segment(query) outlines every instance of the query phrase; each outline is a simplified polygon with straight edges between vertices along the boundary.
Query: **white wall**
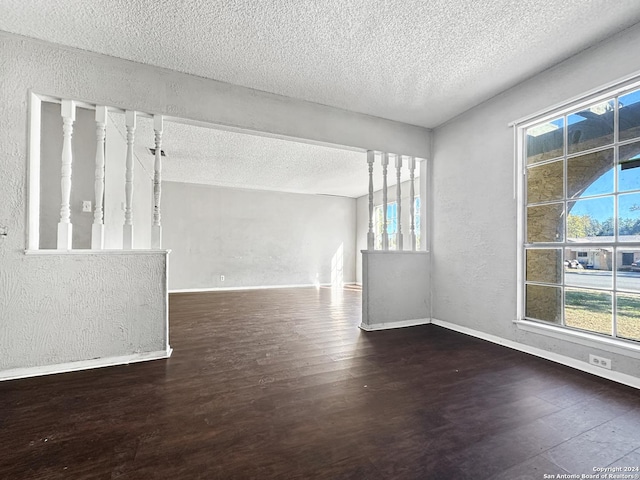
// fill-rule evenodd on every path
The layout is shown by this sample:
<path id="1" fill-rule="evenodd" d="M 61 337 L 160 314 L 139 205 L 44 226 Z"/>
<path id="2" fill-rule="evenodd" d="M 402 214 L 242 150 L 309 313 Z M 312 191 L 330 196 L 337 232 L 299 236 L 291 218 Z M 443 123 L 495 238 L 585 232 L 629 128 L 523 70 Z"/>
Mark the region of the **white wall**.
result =
<path id="1" fill-rule="evenodd" d="M 513 132 L 508 123 L 640 70 L 640 57 L 631 53 L 640 45 L 640 24 L 607 41 L 590 49 L 469 111 L 436 130 L 434 134 L 433 167 L 433 209 L 432 272 L 433 317 L 457 325 L 586 361 L 590 352 L 613 358 L 614 370 L 638 377 L 640 370 L 640 361 L 616 353 L 604 352 L 517 329 L 513 322 L 516 317 L 516 203 L 513 197 L 513 173 L 514 145 Z"/>
<path id="2" fill-rule="evenodd" d="M 329 284 L 332 280 L 332 266 L 338 258 L 337 254 L 341 248 L 344 283 L 355 282 L 355 199 L 341 197 L 297 194 L 221 187 L 171 182 L 163 182 L 163 247 L 171 249 L 171 270 L 169 285 L 171 290 L 289 285 L 312 285 L 317 281 Z M 220 281 L 220 275 L 224 275 L 226 280 Z"/>
<path id="3" fill-rule="evenodd" d="M 431 319 L 431 301 L 429 293 L 431 289 L 429 269 L 430 252 L 411 252 L 368 251 L 362 252 L 363 266 L 363 294 L 362 327 L 366 330 L 371 330 L 429 323 Z"/>
<path id="4" fill-rule="evenodd" d="M 156 335 L 146 335 L 166 314 L 164 286 L 158 277 L 158 269 L 164 268 L 164 255 L 80 255 L 26 256 L 28 115 L 29 92 L 152 113 L 157 113 L 332 144 L 397 152 L 409 155 L 426 156 L 430 138 L 426 129 L 260 92 L 148 66 L 0 32 L 0 179 L 0 227 L 7 229 L 7 236 L 0 236 L 0 370 L 31 367 L 124 354 L 166 346 Z M 129 325 L 137 330 L 129 337 L 140 340 L 129 342 L 111 329 L 113 325 Z M 119 300 L 114 306 L 105 299 Z M 146 338 L 152 339 L 153 345 L 146 344 Z"/>

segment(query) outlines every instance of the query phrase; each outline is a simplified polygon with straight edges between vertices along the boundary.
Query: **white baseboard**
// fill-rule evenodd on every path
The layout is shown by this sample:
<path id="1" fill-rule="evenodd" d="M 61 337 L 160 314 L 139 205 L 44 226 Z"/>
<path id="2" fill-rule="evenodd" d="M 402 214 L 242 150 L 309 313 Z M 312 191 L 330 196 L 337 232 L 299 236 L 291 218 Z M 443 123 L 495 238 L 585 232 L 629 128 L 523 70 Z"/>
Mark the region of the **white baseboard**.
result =
<path id="1" fill-rule="evenodd" d="M 180 289 L 169 290 L 169 293 L 199 293 L 204 292 L 227 291 L 259 290 L 268 289 L 297 288 L 322 287 L 331 287 L 332 283 L 324 283 L 320 284 L 301 284 L 279 285 L 249 286 L 223 287 L 200 288 Z M 343 285 L 354 285 L 354 282 L 347 282 Z"/>
<path id="2" fill-rule="evenodd" d="M 373 324 L 369 325 L 362 323 L 358 326 L 363 330 L 366 331 L 374 331 L 408 327 L 421 325 L 425 325 L 431 323 L 431 320 L 427 318 L 420 319 L 413 319 L 382 323 Z"/>
<path id="3" fill-rule="evenodd" d="M 92 369 L 105 367 L 122 365 L 160 359 L 165 359 L 170 357 L 173 349 L 169 348 L 166 350 L 150 352 L 114 357 L 110 357 L 51 365 L 23 368 L 19 368 L 0 371 L 0 381 L 4 381 L 25 378 Z"/>
<path id="4" fill-rule="evenodd" d="M 496 336 L 441 320 L 436 319 L 432 319 L 431 323 L 457 332 L 465 334 L 532 355 L 559 363 L 600 377 L 640 389 L 640 378 L 619 372 L 604 369 L 576 359 L 528 345 L 516 342 Z"/>

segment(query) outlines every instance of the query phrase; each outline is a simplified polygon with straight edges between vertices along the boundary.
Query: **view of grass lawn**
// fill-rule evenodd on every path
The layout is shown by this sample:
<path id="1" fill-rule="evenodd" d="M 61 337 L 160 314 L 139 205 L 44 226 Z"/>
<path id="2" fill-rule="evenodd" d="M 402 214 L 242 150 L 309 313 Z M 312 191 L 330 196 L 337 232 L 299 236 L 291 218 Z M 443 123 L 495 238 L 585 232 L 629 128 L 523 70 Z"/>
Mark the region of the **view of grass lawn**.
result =
<path id="1" fill-rule="evenodd" d="M 617 299 L 617 330 L 618 336 L 636 340 L 640 340 L 640 295 L 622 294 L 618 294 Z"/>
<path id="2" fill-rule="evenodd" d="M 571 289 L 567 288 L 565 294 L 565 324 L 571 327 L 609 335 L 612 335 L 612 297 L 610 293 L 600 291 Z M 618 294 L 617 301 L 617 333 L 619 337 L 640 340 L 640 295 Z"/>
<path id="3" fill-rule="evenodd" d="M 612 335 L 612 303 L 611 294 L 604 292 L 589 290 L 576 290 L 567 288 L 565 292 L 565 324 L 568 326 L 585 330 Z"/>

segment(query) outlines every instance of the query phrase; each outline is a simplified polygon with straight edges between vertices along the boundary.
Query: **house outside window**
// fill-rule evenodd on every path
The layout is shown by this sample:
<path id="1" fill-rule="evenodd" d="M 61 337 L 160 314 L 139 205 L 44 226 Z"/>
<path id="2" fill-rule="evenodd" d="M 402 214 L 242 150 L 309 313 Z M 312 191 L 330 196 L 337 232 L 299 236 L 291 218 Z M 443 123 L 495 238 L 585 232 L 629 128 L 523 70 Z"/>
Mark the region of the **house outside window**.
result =
<path id="1" fill-rule="evenodd" d="M 523 172 L 521 226 L 522 318 L 592 334 L 640 342 L 640 89 L 636 86 L 622 88 L 554 113 L 539 121 L 519 125 Z"/>

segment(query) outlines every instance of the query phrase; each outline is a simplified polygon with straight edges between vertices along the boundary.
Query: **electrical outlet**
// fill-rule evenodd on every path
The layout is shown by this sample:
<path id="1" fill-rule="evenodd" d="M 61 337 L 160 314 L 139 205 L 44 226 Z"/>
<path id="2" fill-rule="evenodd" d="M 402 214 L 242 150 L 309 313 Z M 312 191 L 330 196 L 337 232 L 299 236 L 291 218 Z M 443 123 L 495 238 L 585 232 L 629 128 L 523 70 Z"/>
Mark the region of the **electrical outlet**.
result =
<path id="1" fill-rule="evenodd" d="M 589 357 L 589 363 L 593 365 L 601 367 L 607 369 L 611 370 L 611 359 L 590 354 Z"/>
<path id="2" fill-rule="evenodd" d="M 224 275 L 220 275 L 220 281 L 224 282 L 225 281 L 225 277 Z"/>
<path id="3" fill-rule="evenodd" d="M 86 213 L 90 213 L 92 209 L 92 202 L 89 200 L 84 200 L 86 201 L 82 201 L 82 212 Z"/>

